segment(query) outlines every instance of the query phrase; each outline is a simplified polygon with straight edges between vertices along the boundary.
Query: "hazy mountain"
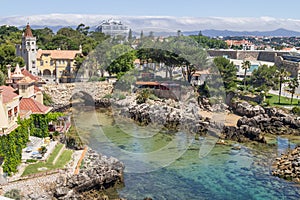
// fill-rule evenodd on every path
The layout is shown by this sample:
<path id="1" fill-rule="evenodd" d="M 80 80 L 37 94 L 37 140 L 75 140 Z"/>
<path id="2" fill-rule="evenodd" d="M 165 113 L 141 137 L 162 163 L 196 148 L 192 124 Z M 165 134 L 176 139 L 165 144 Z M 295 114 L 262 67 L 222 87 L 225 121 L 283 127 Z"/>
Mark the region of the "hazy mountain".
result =
<path id="1" fill-rule="evenodd" d="M 212 37 L 223 36 L 223 37 L 228 36 L 280 36 L 285 37 L 300 36 L 300 32 L 280 28 L 272 31 L 239 31 L 221 30 L 213 30 L 215 29 L 205 30 L 201 31 L 203 35 Z M 199 31 L 190 31 L 188 32 L 184 32 L 185 35 L 198 35 Z"/>

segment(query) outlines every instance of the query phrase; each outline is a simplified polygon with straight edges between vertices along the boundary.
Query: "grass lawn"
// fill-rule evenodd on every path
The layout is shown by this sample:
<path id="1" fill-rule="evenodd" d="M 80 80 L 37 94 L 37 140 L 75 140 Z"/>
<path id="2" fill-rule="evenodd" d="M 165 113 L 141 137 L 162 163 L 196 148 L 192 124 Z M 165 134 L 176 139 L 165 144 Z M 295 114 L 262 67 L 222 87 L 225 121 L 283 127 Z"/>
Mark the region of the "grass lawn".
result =
<path id="1" fill-rule="evenodd" d="M 266 97 L 266 101 L 268 101 L 270 105 L 271 106 L 297 106 L 298 104 L 298 99 L 293 99 L 293 104 L 291 105 L 290 102 L 291 104 L 291 99 L 287 97 L 281 96 L 281 102 L 280 104 L 278 103 L 279 97 L 278 95 L 270 94 L 269 93 Z"/>
<path id="2" fill-rule="evenodd" d="M 23 176 L 24 176 L 41 172 L 57 169 L 62 168 L 71 160 L 71 158 L 73 151 L 71 150 L 64 150 L 60 156 L 57 160 L 55 164 L 53 166 L 53 161 L 58 154 L 60 150 L 63 146 L 62 144 L 58 144 L 55 148 L 52 153 L 47 160 L 48 161 L 40 161 L 37 163 L 28 165 L 24 171 L 22 175 Z M 47 170 L 41 171 L 38 170 L 38 168 L 47 168 Z"/>

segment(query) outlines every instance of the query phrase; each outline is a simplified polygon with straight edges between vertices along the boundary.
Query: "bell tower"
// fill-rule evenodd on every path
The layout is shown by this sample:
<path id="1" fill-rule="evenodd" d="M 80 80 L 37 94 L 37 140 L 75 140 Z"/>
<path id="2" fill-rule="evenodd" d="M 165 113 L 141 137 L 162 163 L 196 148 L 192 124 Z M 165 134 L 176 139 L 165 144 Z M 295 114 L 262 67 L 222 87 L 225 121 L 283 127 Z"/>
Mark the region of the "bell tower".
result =
<path id="1" fill-rule="evenodd" d="M 22 36 L 22 44 L 20 45 L 16 45 L 16 52 L 17 56 L 21 56 L 24 59 L 26 67 L 27 70 L 34 75 L 38 75 L 37 63 L 36 55 L 37 57 L 37 52 L 36 37 L 33 36 L 30 25 L 28 23 L 24 32 Z"/>

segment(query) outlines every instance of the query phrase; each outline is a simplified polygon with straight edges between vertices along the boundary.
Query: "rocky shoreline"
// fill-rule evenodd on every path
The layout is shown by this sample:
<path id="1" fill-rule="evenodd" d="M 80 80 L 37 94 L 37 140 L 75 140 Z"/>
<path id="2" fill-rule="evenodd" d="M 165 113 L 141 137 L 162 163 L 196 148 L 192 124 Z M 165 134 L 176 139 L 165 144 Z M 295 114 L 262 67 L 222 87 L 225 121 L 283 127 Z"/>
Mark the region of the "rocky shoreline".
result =
<path id="1" fill-rule="evenodd" d="M 273 165 L 272 175 L 288 180 L 294 181 L 295 182 L 300 183 L 300 147 L 296 147 L 296 148 L 278 158 L 276 158 L 276 162 Z"/>
<path id="2" fill-rule="evenodd" d="M 254 141 L 266 143 L 265 134 L 268 133 L 275 135 L 291 134 L 300 135 L 300 122 L 294 117 L 275 108 L 264 108 L 260 106 L 253 106 L 246 102 L 235 103 L 232 111 L 243 117 L 239 119 L 236 125 L 232 126 L 224 125 L 224 121 L 206 118 L 200 115 L 200 110 L 201 110 L 196 101 L 192 99 L 184 103 L 178 102 L 171 100 L 157 101 L 149 100 L 145 103 L 140 104 L 136 104 L 135 100 L 132 96 L 123 100 L 113 102 L 113 106 L 119 109 L 119 112 L 122 117 L 130 118 L 141 124 L 147 125 L 151 123 L 168 129 L 183 130 L 195 134 L 205 135 L 208 130 L 215 129 L 219 130 L 221 133 L 221 138 L 241 142 Z M 226 115 L 229 111 L 223 108 L 223 112 L 214 112 L 218 115 Z"/>
<path id="3" fill-rule="evenodd" d="M 109 158 L 89 149 L 83 160 L 83 163 L 80 169 L 78 174 L 66 175 L 63 174 L 57 179 L 52 196 L 53 197 L 59 200 L 76 199 L 93 199 L 93 197 L 82 196 L 82 194 L 92 190 L 100 191 L 108 188 L 113 187 L 117 184 L 123 182 L 123 176 L 124 164 L 115 158 Z"/>
<path id="4" fill-rule="evenodd" d="M 88 149 L 84 156 L 78 173 L 68 170 L 70 166 L 65 170 L 60 170 L 59 173 L 35 178 L 17 182 L 12 182 L 12 185 L 7 187 L 19 187 L 23 198 L 21 199 L 40 200 L 47 200 L 52 199 L 63 200 L 76 199 L 80 200 L 95 199 L 107 199 L 106 190 L 108 189 L 111 191 L 116 190 L 115 186 L 123 183 L 123 178 L 124 164 L 115 158 L 111 157 L 107 157 L 100 154 L 91 149 Z"/>

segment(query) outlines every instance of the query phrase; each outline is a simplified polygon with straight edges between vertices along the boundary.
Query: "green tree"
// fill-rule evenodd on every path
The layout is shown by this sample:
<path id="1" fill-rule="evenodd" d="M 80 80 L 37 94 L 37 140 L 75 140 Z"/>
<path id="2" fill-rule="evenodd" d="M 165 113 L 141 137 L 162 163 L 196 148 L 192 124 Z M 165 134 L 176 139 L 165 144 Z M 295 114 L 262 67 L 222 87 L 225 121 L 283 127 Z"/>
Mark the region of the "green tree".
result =
<path id="1" fill-rule="evenodd" d="M 8 74 L 7 73 L 6 65 L 10 64 L 15 65 L 14 60 L 16 56 L 15 51 L 15 47 L 12 45 L 11 45 L 4 44 L 0 45 L 0 68 L 4 74 Z"/>
<path id="2" fill-rule="evenodd" d="M 288 81 L 285 79 L 291 74 L 283 68 L 281 68 L 278 72 L 277 70 L 276 76 L 278 77 L 279 81 L 279 102 L 278 102 L 280 105 L 281 96 L 282 88 L 282 84 Z"/>
<path id="3" fill-rule="evenodd" d="M 34 29 L 36 30 L 32 29 L 32 32 L 35 37 L 36 35 L 37 40 L 37 44 L 40 49 L 47 49 L 47 44 L 51 42 L 54 35 L 53 31 L 50 28 L 46 27 L 42 29 Z"/>
<path id="4" fill-rule="evenodd" d="M 292 104 L 294 95 L 296 91 L 296 90 L 299 86 L 299 82 L 297 77 L 294 78 L 289 80 L 288 85 L 289 91 L 291 94 L 291 106 Z"/>
<path id="5" fill-rule="evenodd" d="M 90 27 L 88 26 L 86 26 L 82 23 L 78 25 L 76 29 L 76 31 L 77 31 L 82 34 L 84 35 L 88 35 Z"/>
<path id="6" fill-rule="evenodd" d="M 133 41 L 133 37 L 131 28 L 130 30 L 129 28 L 128 39 L 129 44 L 131 44 Z"/>
<path id="7" fill-rule="evenodd" d="M 0 71 L 0 86 L 5 84 L 6 77 L 2 71 Z"/>
<path id="8" fill-rule="evenodd" d="M 106 53 L 108 63 L 110 63 L 107 68 L 107 70 L 109 73 L 110 74 L 114 74 L 125 73 L 131 69 L 135 68 L 134 67 L 133 63 L 136 57 L 135 52 L 132 48 L 126 45 L 119 44 L 114 46 L 109 50 Z"/>
<path id="9" fill-rule="evenodd" d="M 242 67 L 243 70 L 244 68 L 244 86 L 246 86 L 246 81 L 247 79 L 246 78 L 247 70 L 249 70 L 251 66 L 251 62 L 247 60 L 248 61 L 245 61 L 243 62 L 241 67 Z"/>
<path id="10" fill-rule="evenodd" d="M 235 91 L 237 85 L 236 84 L 236 80 L 237 80 L 236 76 L 237 70 L 234 64 L 227 59 L 223 57 L 215 57 L 213 61 L 218 70 L 223 81 L 226 92 Z"/>
<path id="11" fill-rule="evenodd" d="M 274 76 L 277 72 L 278 68 L 276 65 L 270 66 L 265 65 L 261 65 L 256 69 L 253 70 L 252 75 L 248 80 L 250 84 L 251 85 L 261 91 L 263 91 L 268 92 L 271 88 L 273 89 L 277 89 L 278 87 L 278 78 L 275 76 Z"/>

